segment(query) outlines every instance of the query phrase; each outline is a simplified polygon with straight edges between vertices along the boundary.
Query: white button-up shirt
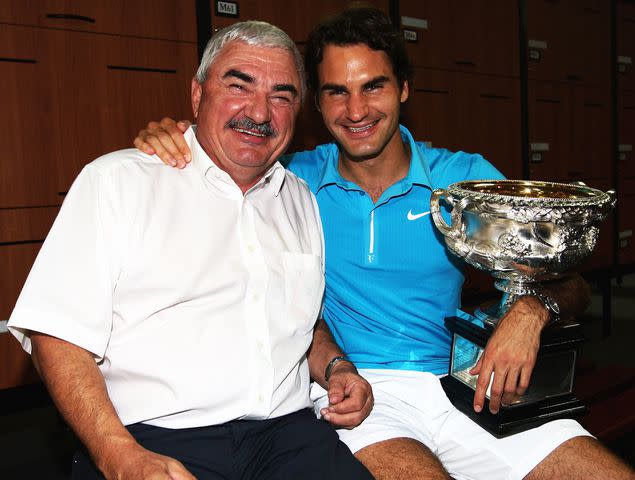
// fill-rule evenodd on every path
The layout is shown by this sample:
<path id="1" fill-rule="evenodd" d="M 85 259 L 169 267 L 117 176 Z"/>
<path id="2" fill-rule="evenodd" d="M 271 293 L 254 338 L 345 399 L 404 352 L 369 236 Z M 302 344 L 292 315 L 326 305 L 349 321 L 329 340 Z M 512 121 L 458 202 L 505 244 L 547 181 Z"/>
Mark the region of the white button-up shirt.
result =
<path id="1" fill-rule="evenodd" d="M 9 329 L 30 353 L 29 331 L 43 332 L 68 341 L 93 353 L 105 380 L 110 398 L 124 424 L 143 422 L 171 429 L 218 424 L 239 418 L 262 419 L 284 415 L 310 406 L 307 355 L 324 288 L 322 231 L 316 202 L 305 183 L 276 163 L 244 196 L 227 173 L 217 167 L 203 151 L 190 128 L 185 137 L 193 152 L 192 166 L 180 171 L 164 165 L 157 159 L 132 149 L 110 153 L 87 165 L 75 181 L 33 267 L 9 321 Z"/>

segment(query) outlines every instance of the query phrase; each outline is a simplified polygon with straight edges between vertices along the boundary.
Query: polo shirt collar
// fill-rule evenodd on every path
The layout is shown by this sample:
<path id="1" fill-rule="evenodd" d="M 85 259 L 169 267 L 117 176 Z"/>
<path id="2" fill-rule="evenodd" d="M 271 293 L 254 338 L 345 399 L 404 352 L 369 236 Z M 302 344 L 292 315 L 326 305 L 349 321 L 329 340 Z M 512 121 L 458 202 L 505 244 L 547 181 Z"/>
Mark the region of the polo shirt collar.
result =
<path id="1" fill-rule="evenodd" d="M 417 144 L 408 129 L 400 124 L 400 132 L 403 140 L 408 146 L 411 153 L 411 160 L 408 175 L 402 180 L 410 185 L 416 184 L 426 186 L 432 188 L 432 178 L 429 166 L 425 158 L 425 153 L 428 147 L 423 144 Z"/>
<path id="2" fill-rule="evenodd" d="M 192 152 L 192 156 L 191 167 L 195 169 L 208 183 L 218 186 L 218 182 L 235 186 L 235 182 L 231 178 L 229 174 L 216 165 L 202 147 L 196 137 L 196 126 L 192 126 L 184 133 L 184 137 Z M 266 187 L 270 187 L 272 192 L 276 198 L 279 194 L 285 179 L 285 169 L 277 160 L 265 173 L 256 185 L 251 188 Z"/>
<path id="3" fill-rule="evenodd" d="M 407 176 L 399 182 L 407 191 L 414 184 L 426 186 L 432 189 L 432 183 L 430 169 L 425 159 L 426 146 L 422 144 L 417 144 L 408 129 L 400 124 L 400 133 L 404 142 L 408 145 L 411 153 L 411 160 L 409 170 Z M 338 170 L 339 148 L 335 142 L 330 144 L 319 146 L 318 149 L 325 149 L 325 160 L 317 190 L 319 190 L 326 185 L 335 184 L 347 189 L 356 190 L 360 190 L 357 185 L 343 178 Z"/>

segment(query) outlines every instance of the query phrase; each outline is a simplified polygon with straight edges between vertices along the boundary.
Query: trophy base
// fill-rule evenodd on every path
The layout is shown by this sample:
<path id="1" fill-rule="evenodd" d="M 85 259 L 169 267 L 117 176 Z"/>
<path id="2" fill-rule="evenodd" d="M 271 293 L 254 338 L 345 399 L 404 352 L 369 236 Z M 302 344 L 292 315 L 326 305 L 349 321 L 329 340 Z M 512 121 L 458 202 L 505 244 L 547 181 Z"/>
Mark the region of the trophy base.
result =
<path id="1" fill-rule="evenodd" d="M 448 375 L 440 381 L 450 401 L 460 410 L 482 427 L 497 437 L 502 437 L 525 430 L 556 419 L 577 416 L 586 412 L 586 407 L 572 394 L 577 348 L 583 340 L 580 324 L 562 321 L 559 325 L 545 329 L 541 337 L 541 345 L 528 389 L 523 396 L 519 397 L 510 405 L 501 407 L 497 414 L 490 414 L 487 396 L 482 413 L 473 412 L 473 403 L 477 377 L 470 375 L 469 371 L 480 357 L 493 330 L 488 324 L 482 326 L 455 316 L 445 319 L 445 325 L 453 335 L 451 361 Z"/>
<path id="2" fill-rule="evenodd" d="M 510 406 L 501 406 L 497 414 L 489 413 L 489 402 L 487 398 L 482 412 L 476 413 L 473 408 L 474 390 L 449 375 L 441 379 L 442 387 L 454 406 L 480 426 L 496 437 L 501 438 L 539 426 L 549 421 L 564 418 L 571 418 L 583 415 L 589 410 L 581 401 L 571 394 L 542 400 L 528 405 Z"/>

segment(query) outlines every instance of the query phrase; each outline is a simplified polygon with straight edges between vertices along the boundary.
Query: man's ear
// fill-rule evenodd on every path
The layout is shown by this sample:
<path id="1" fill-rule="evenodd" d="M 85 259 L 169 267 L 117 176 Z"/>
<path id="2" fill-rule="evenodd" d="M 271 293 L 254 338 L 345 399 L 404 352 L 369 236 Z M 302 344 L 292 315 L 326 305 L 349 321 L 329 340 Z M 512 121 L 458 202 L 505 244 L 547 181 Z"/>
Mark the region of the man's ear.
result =
<path id="1" fill-rule="evenodd" d="M 321 110 L 319 102 L 319 95 L 316 93 L 315 92 L 313 99 L 314 97 L 314 103 L 317 110 L 317 111 L 321 113 Z"/>
<path id="2" fill-rule="evenodd" d="M 409 82 L 406 80 L 404 80 L 401 91 L 400 99 L 400 103 L 405 103 L 409 96 Z"/>
<path id="3" fill-rule="evenodd" d="M 191 82 L 191 96 L 192 108 L 194 117 L 197 117 L 198 113 L 199 106 L 202 94 L 202 86 L 194 76 Z"/>

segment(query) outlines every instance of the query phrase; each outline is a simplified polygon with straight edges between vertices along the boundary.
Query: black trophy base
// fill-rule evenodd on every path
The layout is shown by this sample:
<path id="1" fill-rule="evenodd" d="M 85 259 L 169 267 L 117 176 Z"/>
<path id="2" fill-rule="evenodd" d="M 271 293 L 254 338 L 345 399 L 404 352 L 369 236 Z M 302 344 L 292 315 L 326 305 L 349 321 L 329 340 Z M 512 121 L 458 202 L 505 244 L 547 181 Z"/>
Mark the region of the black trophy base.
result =
<path id="1" fill-rule="evenodd" d="M 482 412 L 476 413 L 473 408 L 474 390 L 452 377 L 446 376 L 441 379 L 441 385 L 454 406 L 491 434 L 500 438 L 539 426 L 549 421 L 564 418 L 571 418 L 580 416 L 587 412 L 587 408 L 574 395 L 566 395 L 547 399 L 527 405 L 522 405 L 506 407 L 502 405 L 497 414 L 492 414 L 489 410 L 489 402 L 486 398 Z"/>
<path id="2" fill-rule="evenodd" d="M 551 395 L 532 395 L 532 400 L 508 406 L 501 406 L 497 414 L 489 413 L 489 401 L 486 397 L 482 412 L 476 413 L 473 408 L 474 388 L 452 374 L 453 367 L 451 363 L 449 375 L 441 379 L 441 383 L 448 397 L 455 407 L 489 432 L 499 438 L 530 429 L 552 420 L 575 417 L 583 414 L 588 410 L 571 392 L 571 388 L 558 391 Z M 541 392 L 541 377 L 549 376 L 550 372 L 557 369 L 554 358 L 565 358 L 564 369 L 565 376 L 568 380 L 562 383 L 572 384 L 574 375 L 577 350 L 584 338 L 578 324 L 562 321 L 558 327 L 546 328 L 541 337 L 541 346 L 528 391 L 532 390 Z M 445 325 L 453 335 L 452 354 L 452 364 L 455 360 L 455 340 L 461 338 L 482 349 L 486 346 L 487 342 L 493 331 L 491 327 L 478 325 L 457 317 L 445 318 Z"/>

